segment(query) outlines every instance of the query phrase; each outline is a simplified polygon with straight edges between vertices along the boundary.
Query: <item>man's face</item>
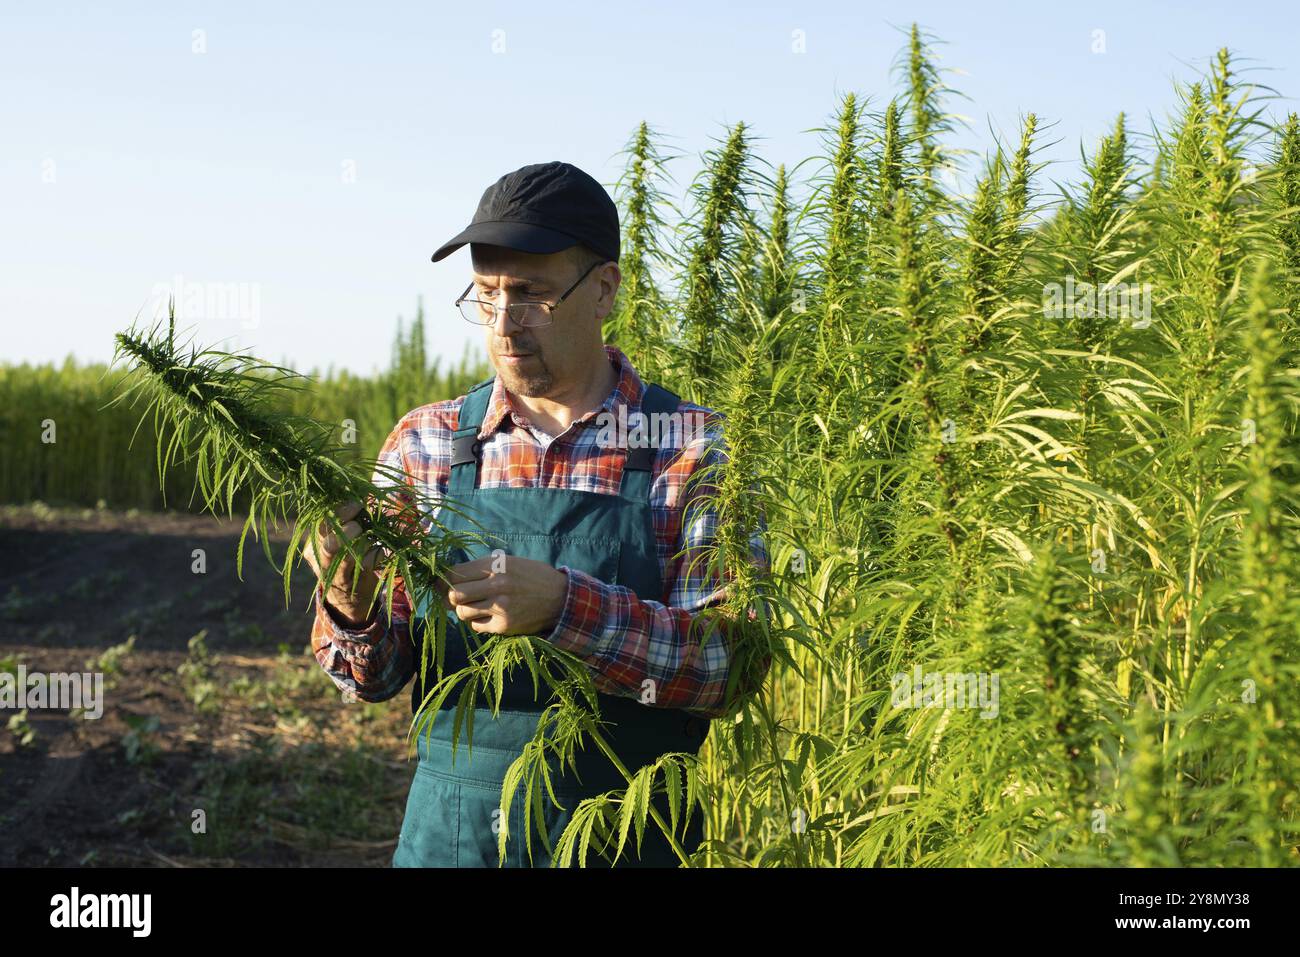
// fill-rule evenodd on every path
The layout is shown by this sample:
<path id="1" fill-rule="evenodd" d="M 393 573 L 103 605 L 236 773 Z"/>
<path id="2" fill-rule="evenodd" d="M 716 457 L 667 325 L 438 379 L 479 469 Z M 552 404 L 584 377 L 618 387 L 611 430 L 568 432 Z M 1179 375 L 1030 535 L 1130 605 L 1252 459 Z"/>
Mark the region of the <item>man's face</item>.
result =
<path id="1" fill-rule="evenodd" d="M 487 333 L 487 350 L 493 365 L 509 392 L 522 396 L 545 398 L 562 396 L 580 384 L 591 372 L 592 357 L 601 348 L 601 322 L 612 308 L 619 277 L 616 263 L 597 265 L 554 311 L 550 325 L 522 327 L 502 309 Z M 470 244 L 474 285 L 468 295 L 504 307 L 513 302 L 542 301 L 554 304 L 587 267 L 571 249 L 551 254 L 534 254 L 481 244 Z"/>

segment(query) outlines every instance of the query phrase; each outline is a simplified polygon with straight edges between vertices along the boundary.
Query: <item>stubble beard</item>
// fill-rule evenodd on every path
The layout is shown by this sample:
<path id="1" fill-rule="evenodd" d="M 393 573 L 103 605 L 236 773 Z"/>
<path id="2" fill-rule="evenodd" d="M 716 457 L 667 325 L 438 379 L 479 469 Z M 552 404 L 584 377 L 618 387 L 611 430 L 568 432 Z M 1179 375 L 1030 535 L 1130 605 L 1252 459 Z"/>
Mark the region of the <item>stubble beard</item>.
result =
<path id="1" fill-rule="evenodd" d="M 534 352 L 534 361 L 529 365 L 536 365 L 535 369 L 523 371 L 510 368 L 501 363 L 497 363 L 497 370 L 506 388 L 510 393 L 526 397 L 546 397 L 554 385 L 554 377 L 542 357 Z"/>

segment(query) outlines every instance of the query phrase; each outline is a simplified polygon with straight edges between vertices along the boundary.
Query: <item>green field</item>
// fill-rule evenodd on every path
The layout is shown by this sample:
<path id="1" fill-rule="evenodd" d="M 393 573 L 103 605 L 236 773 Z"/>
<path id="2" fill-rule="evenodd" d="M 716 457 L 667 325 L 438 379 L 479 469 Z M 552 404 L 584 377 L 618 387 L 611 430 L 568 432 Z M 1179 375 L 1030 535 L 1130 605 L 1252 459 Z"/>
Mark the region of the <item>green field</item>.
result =
<path id="1" fill-rule="evenodd" d="M 107 404 L 120 390 L 123 369 L 100 364 L 78 365 L 70 360 L 61 365 L 0 365 L 0 436 L 6 452 L 0 460 L 0 504 L 41 501 L 53 507 L 70 506 L 154 509 L 167 508 L 201 508 L 201 502 L 190 503 L 195 474 L 185 467 L 167 475 L 166 487 L 159 487 L 153 420 L 141 421 L 141 410 Z M 284 411 L 310 415 L 335 427 L 342 454 L 372 459 L 401 415 L 419 405 L 453 397 L 489 375 L 487 363 L 469 351 L 453 364 L 427 355 L 423 306 L 408 325 L 399 320 L 389 367 L 375 376 L 362 376 L 339 370 L 305 372 L 311 386 L 296 394 L 296 404 Z"/>
<path id="2" fill-rule="evenodd" d="M 1300 366 L 1300 120 L 1293 114 L 1275 125 L 1226 52 L 1177 87 L 1178 108 L 1147 135 L 1124 116 L 1088 152 L 1080 180 L 1057 188 L 1041 167 L 1042 123 L 1030 113 L 1019 138 L 975 159 L 949 150 L 951 95 L 922 35 L 913 32 L 895 100 L 845 95 L 822 128 L 818 154 L 787 168 L 757 155 L 754 131 L 738 123 L 703 157 L 680 207 L 668 197 L 681 160 L 664 157 L 660 134 L 644 125 L 631 136 L 618 192 L 624 229 L 621 296 L 607 332 L 647 378 L 726 414 L 729 467 L 719 484 L 719 559 L 733 577 L 728 611 L 767 607 L 752 648 L 774 656 L 768 682 L 733 718 L 716 721 L 702 758 L 675 771 L 696 784 L 711 843 L 690 863 L 717 866 L 1297 865 L 1300 861 L 1300 531 Z M 0 369 L 1 499 L 157 507 L 152 438 L 124 452 L 135 418 L 97 413 L 100 369 Z M 356 419 L 365 456 L 409 407 L 461 393 L 483 370 L 429 368 L 420 334 L 400 340 L 393 371 L 377 379 L 320 379 L 308 412 L 326 424 Z M 584 827 L 648 824 L 643 800 L 616 794 Z M 763 521 L 773 561 L 771 575 L 755 575 L 745 557 Z M 957 161 L 976 175 L 965 195 L 944 172 Z M 177 471 L 167 501 L 183 503 L 193 478 Z M 59 423 L 56 444 L 39 442 L 45 418 Z M 682 783 L 650 769 L 655 788 Z"/>

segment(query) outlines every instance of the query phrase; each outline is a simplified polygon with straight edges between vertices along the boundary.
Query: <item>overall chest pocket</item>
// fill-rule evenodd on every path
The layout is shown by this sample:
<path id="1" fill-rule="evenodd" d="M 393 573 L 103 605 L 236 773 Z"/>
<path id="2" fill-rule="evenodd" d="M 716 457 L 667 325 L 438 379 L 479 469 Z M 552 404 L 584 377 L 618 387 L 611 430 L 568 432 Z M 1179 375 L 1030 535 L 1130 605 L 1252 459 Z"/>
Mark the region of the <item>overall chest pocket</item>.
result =
<path id="1" fill-rule="evenodd" d="M 550 535 L 514 532 L 507 530 L 494 530 L 482 533 L 485 541 L 472 543 L 463 550 L 464 560 L 470 561 L 491 556 L 495 553 L 537 560 L 557 568 L 562 565 L 579 570 L 609 584 L 620 584 L 619 575 L 622 544 L 619 539 L 558 534 Z"/>

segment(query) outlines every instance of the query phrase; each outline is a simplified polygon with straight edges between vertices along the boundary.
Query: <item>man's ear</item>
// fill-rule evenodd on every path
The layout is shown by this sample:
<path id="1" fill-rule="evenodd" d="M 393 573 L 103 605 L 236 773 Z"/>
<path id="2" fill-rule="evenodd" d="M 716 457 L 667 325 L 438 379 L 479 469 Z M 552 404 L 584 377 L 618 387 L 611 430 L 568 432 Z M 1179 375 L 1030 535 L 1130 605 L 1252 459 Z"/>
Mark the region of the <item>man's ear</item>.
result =
<path id="1" fill-rule="evenodd" d="M 612 260 L 599 268 L 600 293 L 596 306 L 596 316 L 603 321 L 613 310 L 618 289 L 621 283 L 621 272 L 617 263 Z"/>

